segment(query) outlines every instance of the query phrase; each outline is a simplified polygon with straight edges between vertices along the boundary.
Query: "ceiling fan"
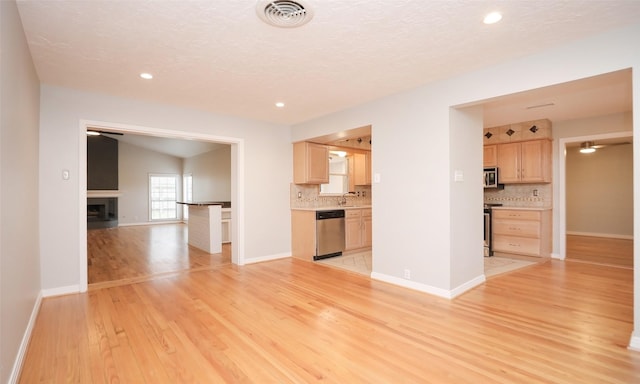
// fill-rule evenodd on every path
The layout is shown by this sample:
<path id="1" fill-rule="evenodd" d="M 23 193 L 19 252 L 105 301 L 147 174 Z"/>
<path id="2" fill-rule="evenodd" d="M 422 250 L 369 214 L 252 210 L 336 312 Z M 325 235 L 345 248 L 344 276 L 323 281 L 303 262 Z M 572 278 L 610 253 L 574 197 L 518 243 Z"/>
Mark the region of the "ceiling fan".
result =
<path id="1" fill-rule="evenodd" d="M 602 144 L 596 144 L 592 141 L 588 141 L 581 143 L 579 152 L 581 153 L 592 153 L 596 151 L 596 149 L 604 148 L 605 147 L 610 146 L 614 146 L 631 144 L 631 142 L 627 141 L 614 143 Z"/>
<path id="2" fill-rule="evenodd" d="M 122 136 L 123 134 L 124 133 L 116 132 L 102 131 L 98 130 L 88 129 L 87 131 L 87 135 L 92 136 L 105 135 L 103 134 L 112 135 L 118 135 Z"/>

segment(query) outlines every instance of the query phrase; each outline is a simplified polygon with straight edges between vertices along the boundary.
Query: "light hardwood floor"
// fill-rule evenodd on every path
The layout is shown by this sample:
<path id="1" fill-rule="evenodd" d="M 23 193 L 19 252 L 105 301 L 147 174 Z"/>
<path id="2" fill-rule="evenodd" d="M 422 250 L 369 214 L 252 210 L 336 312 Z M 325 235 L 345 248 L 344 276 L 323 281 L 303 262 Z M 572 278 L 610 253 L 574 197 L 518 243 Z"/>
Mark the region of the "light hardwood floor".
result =
<path id="1" fill-rule="evenodd" d="M 159 225 L 131 226 L 105 229 L 96 229 L 87 231 L 88 281 L 91 289 L 142 281 L 159 275 L 212 268 L 231 263 L 231 249 L 230 244 L 223 244 L 222 252 L 217 254 L 210 254 L 187 244 L 188 234 L 187 224 L 163 224 Z"/>
<path id="2" fill-rule="evenodd" d="M 631 268 L 633 267 L 633 240 L 586 236 L 567 235 L 566 240 L 566 258 L 570 261 L 577 261 Z"/>
<path id="3" fill-rule="evenodd" d="M 492 279 L 451 301 L 369 279 L 364 276 L 294 258 L 243 266 L 223 265 L 215 269 L 174 275 L 134 284 L 94 290 L 87 293 L 44 299 L 27 352 L 20 383 L 313 383 L 640 383 L 640 353 L 626 349 L 632 329 L 632 270 L 628 269 L 553 260 Z"/>

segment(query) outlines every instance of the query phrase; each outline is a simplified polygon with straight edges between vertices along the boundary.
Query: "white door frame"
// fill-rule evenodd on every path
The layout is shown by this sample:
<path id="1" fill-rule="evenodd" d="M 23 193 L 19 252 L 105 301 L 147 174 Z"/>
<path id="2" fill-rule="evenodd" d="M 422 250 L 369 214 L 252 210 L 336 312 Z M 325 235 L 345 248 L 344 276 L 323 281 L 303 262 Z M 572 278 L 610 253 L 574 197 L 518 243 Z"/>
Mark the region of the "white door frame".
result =
<path id="1" fill-rule="evenodd" d="M 559 246 L 557 258 L 564 260 L 566 257 L 566 149 L 568 144 L 584 142 L 585 141 L 596 141 L 608 139 L 633 137 L 633 131 L 625 131 L 621 132 L 617 132 L 584 136 L 564 138 L 559 139 L 558 153 L 559 173 L 558 177 L 559 191 L 559 198 L 557 204 L 559 215 Z"/>
<path id="2" fill-rule="evenodd" d="M 164 129 L 98 121 L 80 120 L 78 133 L 79 151 L 78 167 L 79 171 L 78 211 L 79 243 L 79 273 L 80 279 L 79 286 L 80 292 L 86 292 L 88 288 L 87 239 L 86 203 L 87 199 L 87 180 L 86 176 L 87 168 L 87 143 L 86 132 L 88 128 L 142 135 L 170 138 L 206 141 L 231 145 L 231 198 L 233 202 L 232 207 L 232 264 L 244 265 L 244 201 L 242 197 L 244 193 L 244 140 L 240 138 L 228 137 L 202 133 Z"/>

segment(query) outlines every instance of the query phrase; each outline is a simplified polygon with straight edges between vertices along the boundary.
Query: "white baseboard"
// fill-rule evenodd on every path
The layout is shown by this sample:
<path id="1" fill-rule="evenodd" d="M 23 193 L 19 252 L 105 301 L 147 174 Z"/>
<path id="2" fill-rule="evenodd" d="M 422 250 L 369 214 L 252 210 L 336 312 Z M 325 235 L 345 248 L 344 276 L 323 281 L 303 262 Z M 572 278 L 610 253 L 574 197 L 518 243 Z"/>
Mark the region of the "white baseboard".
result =
<path id="1" fill-rule="evenodd" d="M 604 233 L 581 232 L 573 231 L 567 231 L 566 234 L 568 235 L 585 236 L 590 237 L 594 237 L 613 238 L 618 239 L 633 240 L 633 235 L 610 234 Z"/>
<path id="2" fill-rule="evenodd" d="M 388 275 L 375 272 L 371 272 L 371 278 L 392 284 L 430 294 L 448 299 L 452 299 L 461 294 L 478 285 L 483 283 L 485 279 L 484 275 L 479 276 L 457 287 L 452 290 L 448 290 L 423 284 L 393 276 Z"/>
<path id="3" fill-rule="evenodd" d="M 291 256 L 292 258 L 291 253 L 280 253 L 282 254 L 277 254 L 258 257 L 252 258 L 245 258 L 244 260 L 244 264 L 250 264 L 263 262 L 276 260 L 286 258 L 290 258 Z"/>
<path id="4" fill-rule="evenodd" d="M 557 253 L 551 253 L 550 256 L 552 259 L 565 260 L 565 257 L 561 257 L 561 255 Z"/>
<path id="5" fill-rule="evenodd" d="M 42 290 L 38 295 L 34 304 L 34 306 L 19 347 L 17 355 L 9 378 L 8 383 L 13 384 L 17 383 L 19 378 L 27 350 L 39 311 L 43 297 Z"/>
<path id="6" fill-rule="evenodd" d="M 137 226 L 153 225 L 174 224 L 181 224 L 185 223 L 186 224 L 185 222 L 181 220 L 176 220 L 178 221 L 165 221 L 157 222 L 159 221 L 147 222 L 127 223 L 120 223 L 119 222 L 118 227 Z"/>
<path id="7" fill-rule="evenodd" d="M 636 335 L 634 331 L 631 336 L 628 348 L 632 350 L 639 351 L 640 351 L 640 335 Z"/>
<path id="8" fill-rule="evenodd" d="M 71 285 L 73 286 L 60 287 L 48 289 L 43 289 L 41 294 L 43 298 L 58 296 L 71 294 L 80 293 L 80 289 L 79 285 Z"/>

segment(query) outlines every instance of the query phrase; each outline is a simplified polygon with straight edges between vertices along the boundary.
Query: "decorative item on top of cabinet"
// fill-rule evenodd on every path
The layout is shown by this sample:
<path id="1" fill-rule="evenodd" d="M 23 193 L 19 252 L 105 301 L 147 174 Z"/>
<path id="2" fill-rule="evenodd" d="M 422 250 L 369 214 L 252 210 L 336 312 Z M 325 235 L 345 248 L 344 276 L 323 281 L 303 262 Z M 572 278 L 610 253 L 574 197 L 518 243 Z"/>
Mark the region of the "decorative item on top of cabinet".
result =
<path id="1" fill-rule="evenodd" d="M 493 167 L 497 166 L 497 145 L 485 145 L 483 149 L 483 166 L 486 167 Z"/>
<path id="2" fill-rule="evenodd" d="M 547 183 L 551 182 L 551 141 L 546 139 L 511 143 L 497 144 L 497 165 L 500 171 L 499 176 L 499 184 L 505 184 L 530 183 Z"/>
<path id="3" fill-rule="evenodd" d="M 329 148 L 324 145 L 308 142 L 299 142 L 293 144 L 293 161 L 294 175 L 293 179 L 295 184 L 325 184 L 329 182 Z"/>
<path id="4" fill-rule="evenodd" d="M 547 119 L 541 119 L 539 120 L 527 121 L 500 126 L 485 128 L 483 131 L 483 141 L 485 145 L 494 144 L 515 142 L 539 139 L 552 139 L 551 126 L 551 122 Z"/>

